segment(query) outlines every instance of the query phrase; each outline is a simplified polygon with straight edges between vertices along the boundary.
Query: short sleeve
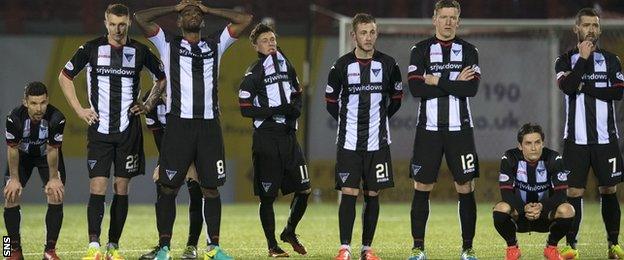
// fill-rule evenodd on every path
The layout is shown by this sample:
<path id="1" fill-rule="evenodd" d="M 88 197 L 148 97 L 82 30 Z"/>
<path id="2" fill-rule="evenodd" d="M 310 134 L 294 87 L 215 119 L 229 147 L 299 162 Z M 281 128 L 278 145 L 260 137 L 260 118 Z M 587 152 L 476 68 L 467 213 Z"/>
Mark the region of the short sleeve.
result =
<path id="1" fill-rule="evenodd" d="M 219 59 L 220 60 L 222 56 L 225 52 L 237 39 L 233 37 L 232 36 L 229 30 L 229 27 L 226 26 L 226 27 L 221 33 L 219 37 L 218 49 Z"/>
<path id="2" fill-rule="evenodd" d="M 17 118 L 10 114 L 10 115 L 7 116 L 6 121 L 5 139 L 8 146 L 13 147 L 17 146 L 21 140 L 22 135 L 21 130 L 20 123 Z"/>
<path id="3" fill-rule="evenodd" d="M 551 174 L 551 180 L 552 186 L 555 190 L 562 189 L 568 189 L 567 177 L 570 171 L 565 170 L 562 156 L 554 151 L 549 160 L 549 171 Z"/>
<path id="4" fill-rule="evenodd" d="M 253 106 L 253 101 L 256 96 L 255 85 L 255 79 L 258 75 L 254 75 L 253 70 L 249 70 L 245 75 L 239 89 L 239 105 L 242 107 L 249 107 Z"/>
<path id="5" fill-rule="evenodd" d="M 149 48 L 146 48 L 146 54 L 145 65 L 147 69 L 151 72 L 155 79 L 160 80 L 162 80 L 166 78 L 163 64 Z"/>
<path id="6" fill-rule="evenodd" d="M 331 103 L 336 103 L 339 98 L 340 93 L 342 86 L 342 84 L 340 78 L 340 72 L 338 68 L 337 69 L 337 64 L 334 64 L 330 69 L 326 88 L 325 93 L 325 98 L 326 102 Z"/>
<path id="7" fill-rule="evenodd" d="M 424 74 L 426 73 L 425 66 L 425 60 L 422 54 L 424 50 L 419 49 L 416 45 L 411 48 L 410 54 L 410 63 L 408 67 L 408 81 L 417 80 L 424 82 Z"/>
<path id="8" fill-rule="evenodd" d="M 55 147 L 60 147 L 63 141 L 63 134 L 66 121 L 64 115 L 59 112 L 55 112 L 52 117 L 49 126 L 48 144 Z"/>
<path id="9" fill-rule="evenodd" d="M 68 78 L 73 80 L 74 77 L 80 73 L 85 66 L 89 63 L 90 51 L 90 44 L 86 43 L 84 45 L 80 46 L 71 59 L 66 63 L 64 68 L 62 69 L 62 73 Z"/>
<path id="10" fill-rule="evenodd" d="M 502 156 L 501 160 L 499 174 L 499 185 L 500 189 L 513 189 L 514 184 L 515 180 L 515 174 L 513 165 L 512 158 L 508 153 L 506 153 Z"/>
<path id="11" fill-rule="evenodd" d="M 164 32 L 159 26 L 158 28 L 158 32 L 154 35 L 148 38 L 149 41 L 152 42 L 159 52 L 161 56 L 165 53 L 166 53 L 167 43 L 166 37 Z"/>

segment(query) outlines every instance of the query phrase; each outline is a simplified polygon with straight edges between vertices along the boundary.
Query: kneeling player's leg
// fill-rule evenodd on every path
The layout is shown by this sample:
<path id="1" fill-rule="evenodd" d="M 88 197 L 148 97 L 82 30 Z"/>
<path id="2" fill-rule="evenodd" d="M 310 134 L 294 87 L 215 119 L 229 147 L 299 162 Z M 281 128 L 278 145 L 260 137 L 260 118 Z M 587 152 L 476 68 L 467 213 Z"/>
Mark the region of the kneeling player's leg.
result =
<path id="1" fill-rule="evenodd" d="M 200 186 L 197 180 L 197 172 L 194 164 L 191 164 L 188 171 L 186 184 L 189 192 L 189 233 L 187 242 L 186 246 L 193 246 L 197 247 L 198 241 L 202 230 L 203 224 L 203 208 L 202 210 L 203 203 L 202 194 Z"/>
<path id="2" fill-rule="evenodd" d="M 553 222 L 550 226 L 549 230 L 550 232 L 547 242 L 549 246 L 557 246 L 558 242 L 567 234 L 573 222 L 575 213 L 574 209 L 572 205 L 568 203 L 561 203 L 556 209 Z"/>
<path id="3" fill-rule="evenodd" d="M 504 202 L 499 202 L 494 206 L 493 211 L 493 217 L 494 225 L 496 229 L 499 234 L 506 242 L 508 247 L 517 245 L 516 230 L 516 225 L 512 216 L 512 212 L 516 211 L 508 203 Z"/>

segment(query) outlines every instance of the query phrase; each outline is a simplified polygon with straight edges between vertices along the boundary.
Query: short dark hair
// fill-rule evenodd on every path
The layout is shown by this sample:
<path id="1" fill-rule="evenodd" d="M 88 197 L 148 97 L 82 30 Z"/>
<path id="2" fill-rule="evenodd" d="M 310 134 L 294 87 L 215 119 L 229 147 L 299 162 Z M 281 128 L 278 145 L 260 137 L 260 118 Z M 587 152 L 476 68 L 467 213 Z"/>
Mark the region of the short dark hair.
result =
<path id="1" fill-rule="evenodd" d="M 355 32 L 358 24 L 369 23 L 376 23 L 376 22 L 375 18 L 371 15 L 366 13 L 358 13 L 353 17 L 352 22 L 352 28 L 353 32 Z"/>
<path id="2" fill-rule="evenodd" d="M 33 96 L 37 96 L 46 95 L 48 94 L 47 89 L 47 87 L 41 82 L 36 81 L 32 82 L 29 82 L 26 86 L 24 92 L 24 97 Z"/>
<path id="3" fill-rule="evenodd" d="M 440 0 L 436 2 L 434 10 L 434 14 L 436 14 L 438 11 L 439 10 L 443 8 L 454 8 L 458 9 L 458 13 L 461 13 L 461 7 L 459 3 L 455 0 Z"/>
<path id="4" fill-rule="evenodd" d="M 600 18 L 600 16 L 596 10 L 592 8 L 581 8 L 577 13 L 575 17 L 575 24 L 578 25 L 580 24 L 581 18 L 583 16 L 597 17 Z"/>
<path id="5" fill-rule="evenodd" d="M 542 141 L 544 141 L 545 135 L 543 131 L 541 126 L 537 124 L 527 123 L 525 123 L 519 130 L 517 135 L 517 139 L 518 143 L 522 143 L 523 139 L 524 136 L 528 134 L 535 133 L 539 133 L 542 139 Z"/>
<path id="6" fill-rule="evenodd" d="M 263 23 L 258 23 L 252 30 L 250 34 L 249 38 L 252 44 L 256 44 L 257 42 L 258 37 L 262 34 L 268 32 L 273 32 L 275 35 L 275 32 L 273 28 Z"/>
<path id="7" fill-rule="evenodd" d="M 126 6 L 122 4 L 118 3 L 114 4 L 110 4 L 107 8 L 105 12 L 106 15 L 111 14 L 113 14 L 117 16 L 129 16 L 129 8 Z"/>

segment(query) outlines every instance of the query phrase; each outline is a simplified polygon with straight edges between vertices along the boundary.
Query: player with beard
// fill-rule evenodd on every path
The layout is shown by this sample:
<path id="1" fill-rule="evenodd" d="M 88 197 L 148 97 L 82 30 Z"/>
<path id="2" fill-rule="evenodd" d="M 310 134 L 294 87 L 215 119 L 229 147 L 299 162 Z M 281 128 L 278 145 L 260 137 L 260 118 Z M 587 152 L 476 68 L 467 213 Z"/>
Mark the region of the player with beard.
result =
<path id="1" fill-rule="evenodd" d="M 575 219 L 566 239 L 568 245 L 561 252 L 566 259 L 578 258 L 579 253 L 576 247 L 578 232 L 582 217 L 582 197 L 584 193 L 590 165 L 598 181 L 598 189 L 600 194 L 601 212 L 607 235 L 609 259 L 624 259 L 624 250 L 618 243 L 621 213 L 618 199 L 616 195 L 616 187 L 622 180 L 622 158 L 618 143 L 619 138 L 616 123 L 614 100 L 622 100 L 624 81 L 619 58 L 614 54 L 599 47 L 598 42 L 601 32 L 599 14 L 591 8 L 584 8 L 577 13 L 574 29 L 578 42 L 575 48 L 560 56 L 556 61 L 555 70 L 559 87 L 565 95 L 566 119 L 563 156 L 565 167 L 571 171 L 568 177 L 569 188 L 567 194 L 569 203 L 575 208 Z"/>
<path id="2" fill-rule="evenodd" d="M 176 214 L 175 201 L 179 188 L 183 183 L 190 165 L 194 163 L 204 200 L 203 213 L 207 229 L 207 248 L 204 254 L 204 259 L 231 259 L 219 245 L 219 236 L 221 217 L 221 200 L 218 188 L 224 184 L 226 178 L 225 159 L 222 134 L 219 119 L 219 110 L 217 94 L 217 83 L 220 59 L 228 48 L 251 22 L 252 15 L 232 10 L 208 7 L 196 0 L 184 0 L 175 6 L 156 7 L 140 11 L 135 14 L 136 21 L 148 38 L 158 49 L 168 75 L 166 100 L 167 110 L 166 120 L 167 126 L 161 145 L 159 175 L 157 181 L 158 187 L 156 207 L 157 211 L 157 227 L 159 231 L 159 250 L 155 259 L 170 259 L 170 243 Z M 200 37 L 205 15 L 213 15 L 227 19 L 230 23 L 222 30 L 207 38 Z M 159 25 L 154 22 L 157 18 L 169 14 L 178 14 L 177 25 L 182 30 L 182 36 L 173 36 L 167 37 Z"/>

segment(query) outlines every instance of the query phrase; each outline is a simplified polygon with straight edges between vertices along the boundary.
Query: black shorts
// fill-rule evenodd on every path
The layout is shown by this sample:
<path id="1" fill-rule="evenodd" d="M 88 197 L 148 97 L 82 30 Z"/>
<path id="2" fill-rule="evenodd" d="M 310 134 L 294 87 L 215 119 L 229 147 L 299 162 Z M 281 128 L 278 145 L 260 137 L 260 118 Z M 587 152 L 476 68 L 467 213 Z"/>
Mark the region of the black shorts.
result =
<path id="1" fill-rule="evenodd" d="M 226 179 L 226 173 L 225 156 L 222 133 L 220 125 L 219 119 L 183 119 L 176 116 L 167 115 L 167 125 L 161 145 L 160 156 L 160 169 L 158 183 L 173 188 L 178 188 L 184 183 L 190 163 L 194 162 L 197 170 L 198 180 L 202 187 L 213 189 L 223 185 Z"/>
<path id="2" fill-rule="evenodd" d="M 479 163 L 474 142 L 473 130 L 469 129 L 458 131 L 431 131 L 420 128 L 417 128 L 415 138 L 410 168 L 410 177 L 419 182 L 429 184 L 437 182 L 438 174 L 443 155 L 452 174 L 455 182 L 462 184 L 475 178 L 479 177 Z"/>
<path id="3" fill-rule="evenodd" d="M 615 186 L 622 181 L 622 166 L 623 160 L 617 143 L 601 144 L 579 145 L 571 141 L 566 140 L 564 145 L 563 156 L 565 168 L 571 171 L 568 175 L 568 183 L 569 187 L 580 188 L 585 188 L 587 181 L 590 165 L 598 181 L 598 186 Z"/>
<path id="4" fill-rule="evenodd" d="M 145 161 L 141 123 L 138 117 L 132 116 L 128 127 L 122 133 L 105 134 L 99 133 L 95 127 L 89 127 L 87 139 L 88 140 L 87 149 L 87 164 L 90 178 L 97 177 L 104 177 L 109 178 L 111 165 L 114 165 L 114 177 L 132 178 L 136 176 L 145 174 Z"/>
<path id="5" fill-rule="evenodd" d="M 269 196 L 273 197 L 277 196 L 278 190 L 281 190 L 283 195 L 289 194 L 296 191 L 303 191 L 310 188 L 310 182 L 307 167 L 303 153 L 298 143 L 294 132 L 277 133 L 272 131 L 271 133 L 262 132 L 255 130 L 253 136 L 252 152 L 254 175 L 254 194 L 257 196 Z"/>
<path id="6" fill-rule="evenodd" d="M 391 161 L 391 155 L 389 146 L 385 146 L 376 151 L 355 151 L 338 148 L 337 155 L 337 160 L 335 170 L 335 187 L 338 191 L 343 187 L 360 189 L 360 181 L 362 181 L 362 190 L 374 191 L 394 187 L 392 166 Z"/>
<path id="7" fill-rule="evenodd" d="M 18 169 L 19 179 L 22 187 L 25 187 L 31 176 L 34 168 L 36 167 L 40 176 L 43 186 L 45 186 L 49 180 L 49 169 L 47 161 L 47 157 L 43 156 L 38 156 L 36 157 L 30 156 L 25 153 L 20 152 Z M 59 148 L 58 168 L 59 174 L 62 182 L 64 185 L 66 178 L 65 167 L 62 153 Z M 5 180 L 4 184 L 5 186 L 10 177 L 9 169 L 7 163 L 7 169 L 5 175 Z"/>

